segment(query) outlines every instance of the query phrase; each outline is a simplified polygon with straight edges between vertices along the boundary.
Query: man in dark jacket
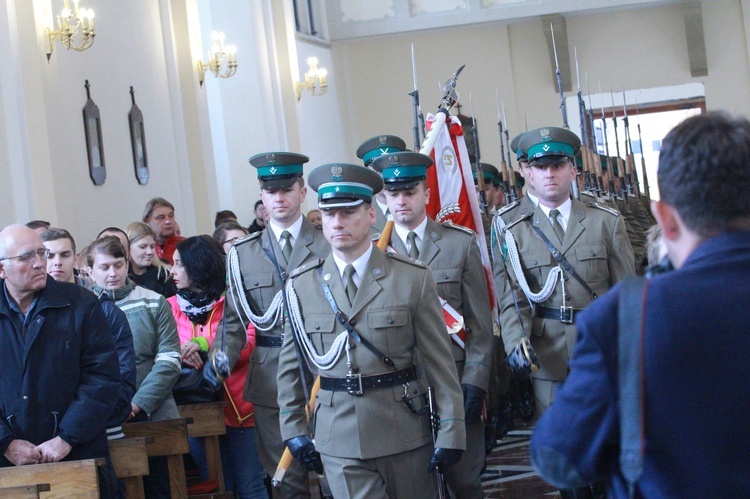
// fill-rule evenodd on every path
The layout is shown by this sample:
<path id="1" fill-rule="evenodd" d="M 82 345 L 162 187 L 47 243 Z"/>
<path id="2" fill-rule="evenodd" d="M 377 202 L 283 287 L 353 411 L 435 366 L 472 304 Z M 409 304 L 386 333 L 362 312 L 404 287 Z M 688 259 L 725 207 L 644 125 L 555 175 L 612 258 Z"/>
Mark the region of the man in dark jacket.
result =
<path id="1" fill-rule="evenodd" d="M 554 402 L 537 424 L 531 442 L 531 459 L 543 478 L 559 487 L 576 487 L 595 480 L 608 479 L 608 497 L 750 497 L 750 432 L 746 430 L 750 399 L 747 395 L 750 373 L 743 362 L 750 354 L 750 309 L 750 195 L 750 121 L 718 113 L 707 113 L 686 119 L 663 139 L 659 159 L 658 184 L 661 200 L 652 202 L 652 209 L 665 240 L 669 259 L 676 269 L 656 276 L 646 283 L 642 314 L 634 328 L 620 330 L 619 335 L 635 335 L 640 348 L 620 351 L 618 344 L 618 298 L 624 287 L 618 286 L 594 302 L 577 320 L 578 339 L 567 380 L 555 396 Z M 624 373 L 634 377 L 634 388 L 620 390 L 618 379 Z M 636 365 L 621 362 L 628 351 L 640 361 Z"/>
<path id="2" fill-rule="evenodd" d="M 20 465 L 82 459 L 108 456 L 105 425 L 117 401 L 111 394 L 118 392 L 120 380 L 117 357 L 107 323 L 101 307 L 92 293 L 76 285 L 57 282 L 46 274 L 46 256 L 48 251 L 34 231 L 21 226 L 9 226 L 0 233 L 0 277 L 3 281 L 0 297 L 0 363 L 3 367 L 0 386 L 0 466 Z"/>

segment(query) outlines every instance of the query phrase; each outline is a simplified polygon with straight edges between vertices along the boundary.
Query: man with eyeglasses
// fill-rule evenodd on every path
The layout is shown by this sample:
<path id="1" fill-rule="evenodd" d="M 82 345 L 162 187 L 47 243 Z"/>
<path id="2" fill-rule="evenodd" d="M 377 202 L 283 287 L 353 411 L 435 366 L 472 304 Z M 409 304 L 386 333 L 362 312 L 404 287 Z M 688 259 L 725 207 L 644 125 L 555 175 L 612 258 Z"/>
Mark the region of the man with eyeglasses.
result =
<path id="1" fill-rule="evenodd" d="M 166 263 L 173 266 L 173 254 L 178 243 L 185 238 L 179 235 L 179 227 L 175 221 L 174 206 L 164 198 L 158 197 L 150 199 L 144 210 L 142 221 L 150 226 L 154 231 L 157 236 L 155 251 L 158 257 Z"/>
<path id="2" fill-rule="evenodd" d="M 120 381 L 119 364 L 110 332 L 101 307 L 91 292 L 77 285 L 57 282 L 46 273 L 48 250 L 33 230 L 15 224 L 0 231 L 0 276 L 3 280 L 0 295 L 0 363 L 3 367 L 0 388 L 0 467 L 92 458 L 109 457 L 105 426 L 117 400 L 112 394 L 119 390 Z"/>

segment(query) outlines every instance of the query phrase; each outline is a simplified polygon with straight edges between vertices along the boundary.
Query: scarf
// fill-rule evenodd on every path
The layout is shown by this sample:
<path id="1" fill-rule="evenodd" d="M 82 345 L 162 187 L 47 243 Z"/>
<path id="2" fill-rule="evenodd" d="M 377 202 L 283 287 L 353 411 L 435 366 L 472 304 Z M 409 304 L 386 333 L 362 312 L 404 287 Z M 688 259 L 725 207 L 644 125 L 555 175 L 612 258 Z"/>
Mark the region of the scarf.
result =
<path id="1" fill-rule="evenodd" d="M 217 305 L 217 298 L 209 296 L 203 291 L 197 292 L 186 289 L 177 290 L 177 299 L 180 309 L 189 319 L 192 323 L 201 325 L 205 323 L 211 311 Z"/>

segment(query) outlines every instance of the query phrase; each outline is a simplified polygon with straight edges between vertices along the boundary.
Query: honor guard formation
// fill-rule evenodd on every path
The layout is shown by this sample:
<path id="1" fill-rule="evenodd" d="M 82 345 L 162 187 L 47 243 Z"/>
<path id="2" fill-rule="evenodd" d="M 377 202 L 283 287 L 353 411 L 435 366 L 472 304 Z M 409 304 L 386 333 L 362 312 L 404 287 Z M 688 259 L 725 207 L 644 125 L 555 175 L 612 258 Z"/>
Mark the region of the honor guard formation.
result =
<path id="1" fill-rule="evenodd" d="M 750 265 L 750 121 L 718 112 L 704 113 L 683 121 L 663 140 L 658 171 L 659 200 L 651 200 L 644 168 L 638 174 L 625 115 L 625 151 L 597 151 L 591 114 L 581 99 L 581 135 L 569 130 L 563 105 L 563 127 L 541 126 L 511 137 L 500 121 L 501 160 L 497 167 L 480 159 L 474 123 L 472 149 L 459 117 L 451 115 L 459 69 L 445 86 L 439 113 L 420 123 L 416 98 L 414 151 L 397 135 L 381 134 L 365 140 L 355 151 L 362 163 L 311 164 L 307 155 L 286 151 L 260 152 L 249 158 L 261 191 L 250 230 L 240 225 L 231 211 L 218 212 L 214 235 L 180 236 L 173 205 L 161 197 L 150 200 L 141 219 L 124 228 L 109 227 L 80 252 L 68 231 L 36 221 L 28 227 L 13 224 L 0 232 L 0 342 L 2 398 L 0 496 L 13 466 L 37 465 L 42 482 L 63 462 L 99 458 L 98 488 L 105 497 L 179 497 L 218 493 L 217 497 L 481 498 L 488 457 L 496 445 L 524 424 L 531 431 L 530 458 L 537 473 L 564 498 L 637 497 L 750 497 L 750 433 L 747 428 L 749 374 L 735 366 L 750 354 L 747 330 Z M 147 472 L 126 477 L 120 465 L 135 462 L 136 442 Z M 317 195 L 316 209 L 302 213 L 309 186 Z M 206 414 L 220 423 L 216 433 L 205 430 Z"/>

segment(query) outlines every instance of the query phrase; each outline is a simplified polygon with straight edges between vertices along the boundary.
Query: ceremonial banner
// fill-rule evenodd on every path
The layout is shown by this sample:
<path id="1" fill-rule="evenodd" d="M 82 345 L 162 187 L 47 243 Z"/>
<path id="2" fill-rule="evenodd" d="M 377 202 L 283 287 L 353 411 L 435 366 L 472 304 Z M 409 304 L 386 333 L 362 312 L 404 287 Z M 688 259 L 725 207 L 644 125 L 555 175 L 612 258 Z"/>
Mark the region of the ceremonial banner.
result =
<path id="1" fill-rule="evenodd" d="M 430 154 L 435 163 L 433 168 L 428 169 L 427 186 L 431 191 L 426 214 L 438 222 L 449 220 L 458 225 L 466 227 L 476 232 L 490 296 L 490 307 L 495 310 L 495 293 L 491 267 L 482 220 L 467 149 L 465 142 L 463 128 L 457 116 L 449 116 L 438 136 L 433 149 Z M 426 127 L 428 132 L 435 120 L 435 115 L 427 114 Z"/>

